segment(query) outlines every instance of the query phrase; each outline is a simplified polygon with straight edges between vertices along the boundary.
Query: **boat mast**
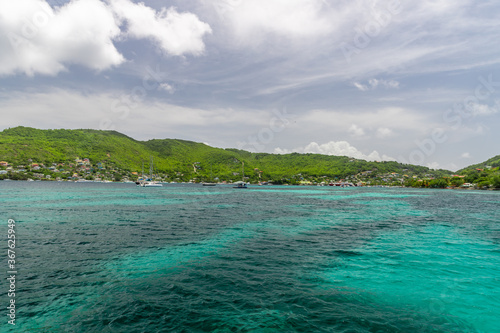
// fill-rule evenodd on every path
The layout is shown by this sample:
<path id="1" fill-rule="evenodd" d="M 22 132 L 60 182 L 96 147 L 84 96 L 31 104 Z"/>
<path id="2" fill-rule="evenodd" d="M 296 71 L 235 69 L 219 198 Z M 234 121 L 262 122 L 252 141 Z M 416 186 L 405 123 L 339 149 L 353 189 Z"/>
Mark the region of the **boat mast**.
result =
<path id="1" fill-rule="evenodd" d="M 151 180 L 152 182 L 153 180 L 153 158 L 151 157 L 150 169 L 150 173 L 149 177 Z"/>

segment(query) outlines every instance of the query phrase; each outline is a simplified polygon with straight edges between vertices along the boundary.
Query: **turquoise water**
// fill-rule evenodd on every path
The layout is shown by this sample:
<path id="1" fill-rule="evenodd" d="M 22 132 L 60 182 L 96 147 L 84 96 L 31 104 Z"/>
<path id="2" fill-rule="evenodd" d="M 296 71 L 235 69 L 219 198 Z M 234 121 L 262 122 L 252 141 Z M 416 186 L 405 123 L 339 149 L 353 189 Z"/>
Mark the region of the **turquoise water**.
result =
<path id="1" fill-rule="evenodd" d="M 139 188 L 129 184 L 62 183 L 51 182 L 0 182 L 0 210 L 6 235 L 8 218 L 16 219 L 17 309 L 15 331 L 26 332 L 500 332 L 500 192 L 416 190 L 374 188 L 288 187 L 253 187 L 243 190 L 220 186 L 209 188 L 192 185 L 168 185 L 162 188 Z M 10 331 L 5 318 L 0 330 Z M 7 294 L 2 294 L 2 304 L 8 305 Z"/>

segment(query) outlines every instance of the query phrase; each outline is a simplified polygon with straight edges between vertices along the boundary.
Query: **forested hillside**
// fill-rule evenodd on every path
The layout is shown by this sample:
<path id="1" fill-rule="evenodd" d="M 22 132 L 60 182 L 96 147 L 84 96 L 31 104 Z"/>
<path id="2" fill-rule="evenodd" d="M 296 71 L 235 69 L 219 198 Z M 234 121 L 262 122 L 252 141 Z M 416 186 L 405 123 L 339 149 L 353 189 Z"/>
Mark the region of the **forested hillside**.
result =
<path id="1" fill-rule="evenodd" d="M 472 165 L 457 172 L 459 175 L 466 176 L 462 179 L 467 183 L 472 183 L 477 184 L 479 188 L 490 187 L 496 188 L 500 188 L 500 155 L 498 155 L 484 162 L 478 164 Z"/>
<path id="2" fill-rule="evenodd" d="M 198 180 L 217 177 L 221 180 L 236 180 L 241 177 L 242 161 L 245 166 L 245 175 L 251 180 L 272 180 L 277 182 L 284 180 L 291 182 L 303 180 L 339 179 L 363 173 L 374 179 L 388 175 L 430 177 L 443 177 L 451 173 L 444 170 L 432 170 L 421 166 L 405 165 L 394 162 L 369 162 L 341 156 L 329 156 L 314 154 L 295 154 L 281 155 L 249 152 L 235 149 L 214 148 L 201 143 L 173 139 L 138 141 L 115 131 L 83 130 L 42 130 L 24 127 L 17 127 L 0 132 L 0 161 L 5 161 L 14 169 L 20 166 L 25 167 L 34 163 L 68 165 L 79 159 L 87 158 L 92 165 L 101 163 L 119 170 L 123 173 L 140 172 L 143 164 L 149 169 L 149 160 L 153 157 L 156 173 L 165 175 L 165 179 Z"/>

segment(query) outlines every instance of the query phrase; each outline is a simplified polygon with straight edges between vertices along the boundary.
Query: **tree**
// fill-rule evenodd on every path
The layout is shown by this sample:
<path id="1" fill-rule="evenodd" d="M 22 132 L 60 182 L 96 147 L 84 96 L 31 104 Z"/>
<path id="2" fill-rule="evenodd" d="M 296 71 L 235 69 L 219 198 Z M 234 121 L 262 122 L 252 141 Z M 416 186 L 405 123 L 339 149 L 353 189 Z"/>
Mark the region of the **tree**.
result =
<path id="1" fill-rule="evenodd" d="M 497 177 L 494 177 L 492 182 L 493 188 L 498 189 L 500 189 L 500 176 L 495 176 Z"/>
<path id="2" fill-rule="evenodd" d="M 465 182 L 470 183 L 475 183 L 479 177 L 479 173 L 478 172 L 474 170 L 474 171 L 466 175 L 465 180 Z"/>
<path id="3" fill-rule="evenodd" d="M 482 189 L 483 188 L 488 188 L 490 184 L 490 181 L 489 180 L 485 180 L 478 183 L 478 188 Z"/>
<path id="4" fill-rule="evenodd" d="M 434 179 L 429 183 L 429 187 L 434 188 L 446 188 L 448 185 L 447 181 L 444 179 Z"/>
<path id="5" fill-rule="evenodd" d="M 453 177 L 455 178 L 452 178 L 450 182 L 452 186 L 459 187 L 464 184 L 464 180 L 463 179 L 458 177 Z"/>

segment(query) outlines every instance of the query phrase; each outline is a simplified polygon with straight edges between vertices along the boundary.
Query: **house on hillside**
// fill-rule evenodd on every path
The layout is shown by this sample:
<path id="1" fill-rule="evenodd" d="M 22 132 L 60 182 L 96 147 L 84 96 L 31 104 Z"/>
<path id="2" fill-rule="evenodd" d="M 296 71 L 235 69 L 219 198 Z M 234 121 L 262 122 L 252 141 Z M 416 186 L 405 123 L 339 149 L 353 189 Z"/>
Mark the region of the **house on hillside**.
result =
<path id="1" fill-rule="evenodd" d="M 0 161 L 0 166 L 3 167 L 8 167 L 9 165 L 9 163 L 5 161 Z"/>

